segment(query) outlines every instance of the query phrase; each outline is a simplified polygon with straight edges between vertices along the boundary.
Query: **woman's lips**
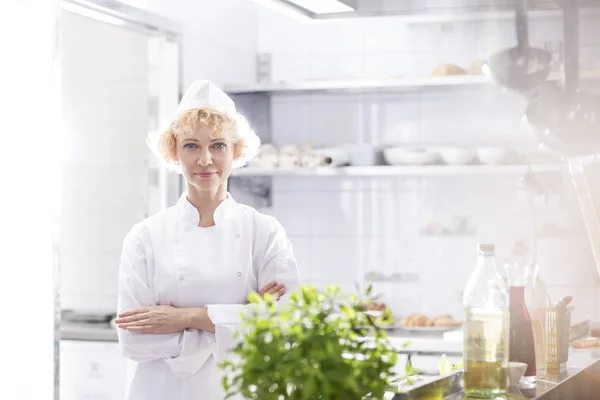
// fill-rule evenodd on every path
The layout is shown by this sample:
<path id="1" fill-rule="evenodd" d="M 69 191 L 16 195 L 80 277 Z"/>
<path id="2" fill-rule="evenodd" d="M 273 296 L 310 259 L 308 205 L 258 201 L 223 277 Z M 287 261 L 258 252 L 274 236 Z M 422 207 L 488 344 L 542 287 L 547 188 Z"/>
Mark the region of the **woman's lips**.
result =
<path id="1" fill-rule="evenodd" d="M 196 175 L 203 179 L 210 178 L 216 174 L 216 172 L 199 172 L 201 173 L 196 173 Z"/>

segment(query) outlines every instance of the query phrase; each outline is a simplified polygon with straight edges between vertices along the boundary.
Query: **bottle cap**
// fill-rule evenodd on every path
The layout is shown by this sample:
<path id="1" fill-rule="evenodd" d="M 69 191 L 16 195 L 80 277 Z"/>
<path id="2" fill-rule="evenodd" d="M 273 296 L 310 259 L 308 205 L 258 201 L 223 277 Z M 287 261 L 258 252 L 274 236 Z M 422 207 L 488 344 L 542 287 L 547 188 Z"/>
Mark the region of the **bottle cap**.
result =
<path id="1" fill-rule="evenodd" d="M 495 250 L 495 245 L 493 244 L 479 244 L 478 247 L 480 253 L 493 254 L 494 254 Z"/>

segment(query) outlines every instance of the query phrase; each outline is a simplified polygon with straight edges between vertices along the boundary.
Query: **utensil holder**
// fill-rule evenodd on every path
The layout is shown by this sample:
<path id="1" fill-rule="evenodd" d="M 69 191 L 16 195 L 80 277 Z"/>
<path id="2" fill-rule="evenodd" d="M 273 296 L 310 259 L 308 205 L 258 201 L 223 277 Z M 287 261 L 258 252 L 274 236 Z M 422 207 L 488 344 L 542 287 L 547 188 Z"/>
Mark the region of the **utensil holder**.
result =
<path id="1" fill-rule="evenodd" d="M 548 371 L 555 371 L 560 370 L 565 367 L 568 360 L 571 312 L 570 308 L 561 307 L 557 308 L 553 307 L 546 307 L 546 366 Z"/>

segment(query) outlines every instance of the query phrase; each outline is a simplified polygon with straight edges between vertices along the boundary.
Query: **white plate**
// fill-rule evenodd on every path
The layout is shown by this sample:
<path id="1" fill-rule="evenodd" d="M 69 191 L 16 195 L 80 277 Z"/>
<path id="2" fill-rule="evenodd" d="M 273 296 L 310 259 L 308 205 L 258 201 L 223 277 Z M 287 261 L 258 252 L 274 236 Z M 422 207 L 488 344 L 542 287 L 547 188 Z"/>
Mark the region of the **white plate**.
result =
<path id="1" fill-rule="evenodd" d="M 403 330 L 417 332 L 446 332 L 462 328 L 460 327 L 406 327 L 398 324 L 398 328 Z"/>

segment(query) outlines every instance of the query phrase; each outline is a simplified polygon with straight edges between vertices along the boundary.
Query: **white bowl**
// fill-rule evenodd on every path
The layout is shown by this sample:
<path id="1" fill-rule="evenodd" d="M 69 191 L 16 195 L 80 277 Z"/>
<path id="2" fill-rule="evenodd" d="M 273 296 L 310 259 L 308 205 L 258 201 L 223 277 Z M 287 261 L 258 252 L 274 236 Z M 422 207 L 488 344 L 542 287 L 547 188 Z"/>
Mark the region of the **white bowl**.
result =
<path id="1" fill-rule="evenodd" d="M 527 364 L 519 362 L 509 362 L 509 386 L 517 386 L 520 380 L 523 376 L 527 369 Z"/>
<path id="2" fill-rule="evenodd" d="M 509 152 L 506 148 L 502 147 L 481 147 L 476 150 L 476 156 L 480 163 L 488 165 L 495 165 L 502 164 L 506 162 L 508 158 Z"/>
<path id="3" fill-rule="evenodd" d="M 425 149 L 394 147 L 393 147 L 383 149 L 383 155 L 386 162 L 391 165 L 426 165 L 435 163 L 439 157 L 438 153 L 432 152 Z"/>
<path id="4" fill-rule="evenodd" d="M 450 147 L 448 148 L 442 148 L 438 150 L 442 160 L 445 164 L 452 165 L 466 165 L 472 163 L 475 159 L 475 151 L 471 149 L 462 148 L 456 147 Z"/>

